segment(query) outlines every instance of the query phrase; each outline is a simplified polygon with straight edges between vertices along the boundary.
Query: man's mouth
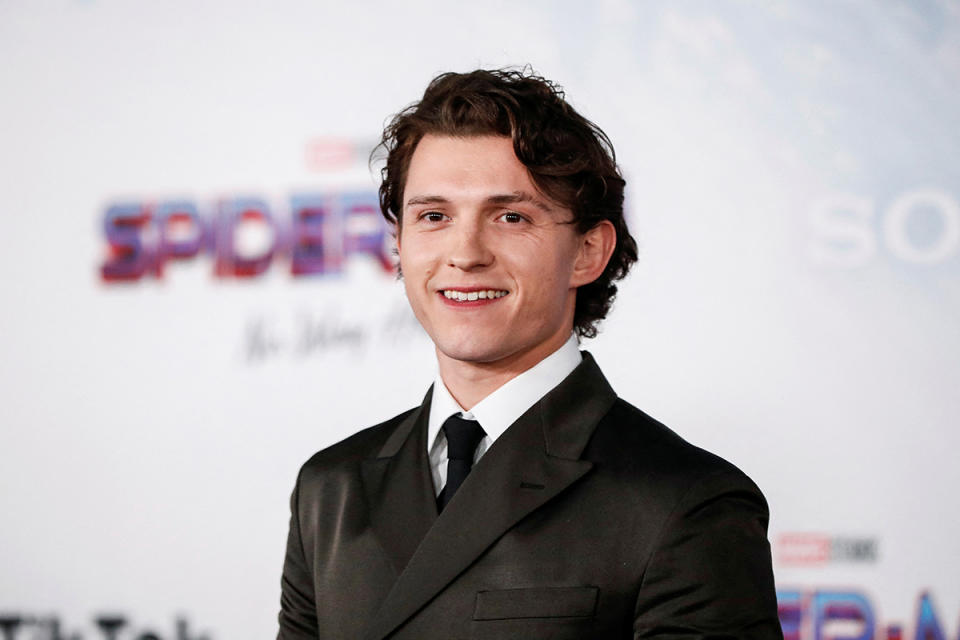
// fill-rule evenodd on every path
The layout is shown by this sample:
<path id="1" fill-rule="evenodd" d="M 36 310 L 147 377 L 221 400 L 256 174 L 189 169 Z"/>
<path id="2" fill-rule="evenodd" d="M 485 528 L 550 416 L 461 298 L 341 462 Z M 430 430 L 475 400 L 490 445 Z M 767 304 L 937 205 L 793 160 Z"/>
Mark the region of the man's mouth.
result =
<path id="1" fill-rule="evenodd" d="M 448 289 L 438 291 L 446 298 L 453 301 L 462 302 L 492 299 L 496 299 L 508 295 L 509 292 L 505 290 L 489 289 L 477 289 L 467 290 Z"/>

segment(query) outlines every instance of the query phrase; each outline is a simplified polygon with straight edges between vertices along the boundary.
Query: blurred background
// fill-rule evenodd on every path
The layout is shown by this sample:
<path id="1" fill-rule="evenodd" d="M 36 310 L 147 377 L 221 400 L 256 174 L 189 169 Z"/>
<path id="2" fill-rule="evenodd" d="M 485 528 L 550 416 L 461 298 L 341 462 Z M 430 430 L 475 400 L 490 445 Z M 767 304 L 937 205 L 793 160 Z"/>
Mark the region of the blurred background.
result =
<path id="1" fill-rule="evenodd" d="M 115 0 L 0 1 L 0 454 L 0 634 L 4 639 L 229 640 L 274 637 L 290 495 L 298 468 L 313 452 L 418 403 L 435 373 L 431 344 L 413 319 L 391 267 L 391 238 L 376 209 L 376 171 L 366 161 L 386 118 L 417 98 L 440 71 L 528 64 L 564 87 L 572 104 L 609 133 L 628 183 L 628 217 L 642 254 L 599 338 L 586 343 L 619 394 L 687 438 L 732 460 L 758 482 L 771 504 L 770 532 L 782 619 L 788 639 L 937 640 L 960 637 L 960 430 L 960 393 L 960 3 L 952 1 L 494 2 L 122 2 Z"/>

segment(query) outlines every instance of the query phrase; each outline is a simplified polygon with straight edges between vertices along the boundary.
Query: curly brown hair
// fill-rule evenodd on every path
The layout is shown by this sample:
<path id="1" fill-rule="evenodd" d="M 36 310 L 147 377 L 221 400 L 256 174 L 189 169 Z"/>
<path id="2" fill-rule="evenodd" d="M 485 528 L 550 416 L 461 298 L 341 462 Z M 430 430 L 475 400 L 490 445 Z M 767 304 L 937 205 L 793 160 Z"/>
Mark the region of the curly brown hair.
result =
<path id="1" fill-rule="evenodd" d="M 624 180 L 616 164 L 613 146 L 604 131 L 572 109 L 559 85 L 525 69 L 475 70 L 468 73 L 442 73 L 430 82 L 421 100 L 395 115 L 387 125 L 377 150 L 386 151 L 386 163 L 381 171 L 380 206 L 384 217 L 400 231 L 404 185 L 411 159 L 418 143 L 427 134 L 454 136 L 500 135 L 512 138 L 515 155 L 526 167 L 534 183 L 546 196 L 570 210 L 579 233 L 584 233 L 606 219 L 616 229 L 616 242 L 613 254 L 601 276 L 577 290 L 574 327 L 580 337 L 596 337 L 598 322 L 607 316 L 617 291 L 615 282 L 623 278 L 637 259 L 637 244 L 628 231 L 623 211 Z"/>

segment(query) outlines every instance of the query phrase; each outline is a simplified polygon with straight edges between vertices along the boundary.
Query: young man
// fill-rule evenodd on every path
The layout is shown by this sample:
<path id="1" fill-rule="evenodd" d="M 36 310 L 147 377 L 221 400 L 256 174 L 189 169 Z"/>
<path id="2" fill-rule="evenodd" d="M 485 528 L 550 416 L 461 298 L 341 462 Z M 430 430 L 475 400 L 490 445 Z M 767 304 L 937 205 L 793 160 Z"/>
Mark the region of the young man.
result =
<path id="1" fill-rule="evenodd" d="M 730 463 L 693 446 L 614 394 L 591 355 L 578 349 L 576 336 L 592 336 L 637 253 L 622 214 L 623 186 L 607 136 L 572 109 L 555 86 L 541 78 L 517 71 L 479 71 L 437 76 L 419 102 L 396 116 L 383 135 L 388 156 L 380 191 L 383 214 L 396 226 L 401 272 L 412 309 L 435 344 L 439 375 L 420 406 L 317 453 L 302 468 L 292 498 L 292 517 L 283 575 L 279 639 L 627 638 L 781 638 L 766 533 L 768 509 L 758 488 Z"/>

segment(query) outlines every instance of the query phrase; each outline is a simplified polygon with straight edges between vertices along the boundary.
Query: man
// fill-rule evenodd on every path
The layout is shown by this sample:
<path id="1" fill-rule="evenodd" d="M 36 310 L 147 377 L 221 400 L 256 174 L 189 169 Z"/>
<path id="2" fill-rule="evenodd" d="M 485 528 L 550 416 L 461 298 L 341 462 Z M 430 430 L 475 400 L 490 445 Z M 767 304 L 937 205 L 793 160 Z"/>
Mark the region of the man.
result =
<path id="1" fill-rule="evenodd" d="M 607 136 L 573 110 L 553 84 L 523 71 L 479 71 L 437 76 L 419 102 L 396 116 L 383 135 L 388 156 L 380 192 L 383 213 L 396 227 L 400 267 L 410 305 L 435 344 L 439 375 L 420 406 L 319 452 L 303 466 L 293 492 L 291 525 L 283 574 L 279 639 L 477 638 L 780 638 L 766 530 L 768 511 L 759 489 L 734 466 L 692 445 L 615 395 L 590 355 L 578 350 L 576 336 L 594 336 L 621 279 L 636 259 L 636 246 L 626 229 L 622 210 L 623 186 Z"/>

